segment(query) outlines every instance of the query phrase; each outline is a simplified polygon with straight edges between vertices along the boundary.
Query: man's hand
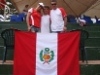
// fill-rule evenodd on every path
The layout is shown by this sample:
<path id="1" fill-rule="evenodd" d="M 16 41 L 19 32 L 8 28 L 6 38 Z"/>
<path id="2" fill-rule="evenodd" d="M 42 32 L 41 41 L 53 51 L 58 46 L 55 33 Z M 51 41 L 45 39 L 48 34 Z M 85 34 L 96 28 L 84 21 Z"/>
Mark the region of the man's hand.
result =
<path id="1" fill-rule="evenodd" d="M 67 32 L 65 31 L 67 31 L 67 27 L 65 26 L 64 25 L 63 31 Z"/>
<path id="2" fill-rule="evenodd" d="M 30 31 L 31 30 L 31 26 L 28 26 L 28 31 Z"/>

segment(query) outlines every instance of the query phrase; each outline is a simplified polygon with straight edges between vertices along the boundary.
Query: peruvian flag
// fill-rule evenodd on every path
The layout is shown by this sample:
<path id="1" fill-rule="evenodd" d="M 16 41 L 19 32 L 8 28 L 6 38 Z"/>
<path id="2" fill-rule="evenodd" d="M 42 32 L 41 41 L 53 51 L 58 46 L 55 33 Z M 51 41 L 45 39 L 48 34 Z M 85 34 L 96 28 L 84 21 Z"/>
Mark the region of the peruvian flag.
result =
<path id="1" fill-rule="evenodd" d="M 76 31 L 74 32 L 58 33 L 50 33 L 44 34 L 40 33 L 36 33 L 21 31 L 15 31 L 15 43 L 14 60 L 14 66 L 13 75 L 80 75 L 79 60 L 79 48 L 80 36 L 80 32 Z"/>

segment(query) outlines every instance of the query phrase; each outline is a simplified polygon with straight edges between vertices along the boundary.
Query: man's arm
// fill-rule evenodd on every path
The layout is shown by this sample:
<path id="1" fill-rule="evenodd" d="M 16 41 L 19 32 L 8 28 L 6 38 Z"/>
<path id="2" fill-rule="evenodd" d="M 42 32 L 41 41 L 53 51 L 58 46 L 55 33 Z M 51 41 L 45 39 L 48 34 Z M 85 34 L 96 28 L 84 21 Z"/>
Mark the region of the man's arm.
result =
<path id="1" fill-rule="evenodd" d="M 67 17 L 68 16 L 64 17 L 64 26 L 68 25 L 67 24 Z"/>
<path id="2" fill-rule="evenodd" d="M 62 15 L 64 22 L 64 26 L 63 30 L 66 31 L 67 29 L 67 15 L 64 9 L 62 8 L 60 8 Z"/>
<path id="3" fill-rule="evenodd" d="M 68 30 L 67 29 L 67 17 L 68 16 L 64 17 L 64 31 Z"/>
<path id="4" fill-rule="evenodd" d="M 32 13 L 28 12 L 26 17 L 26 21 L 28 29 L 29 32 L 30 30 L 30 28 L 29 19 L 31 15 L 31 14 Z"/>

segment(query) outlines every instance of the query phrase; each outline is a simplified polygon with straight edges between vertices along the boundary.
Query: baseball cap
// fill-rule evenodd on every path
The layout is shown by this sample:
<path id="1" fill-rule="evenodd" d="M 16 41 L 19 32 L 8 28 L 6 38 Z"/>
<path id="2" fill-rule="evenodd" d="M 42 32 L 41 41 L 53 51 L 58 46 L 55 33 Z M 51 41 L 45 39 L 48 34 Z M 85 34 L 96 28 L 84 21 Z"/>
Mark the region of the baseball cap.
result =
<path id="1" fill-rule="evenodd" d="M 38 4 L 41 6 L 44 7 L 44 4 L 42 2 Z"/>

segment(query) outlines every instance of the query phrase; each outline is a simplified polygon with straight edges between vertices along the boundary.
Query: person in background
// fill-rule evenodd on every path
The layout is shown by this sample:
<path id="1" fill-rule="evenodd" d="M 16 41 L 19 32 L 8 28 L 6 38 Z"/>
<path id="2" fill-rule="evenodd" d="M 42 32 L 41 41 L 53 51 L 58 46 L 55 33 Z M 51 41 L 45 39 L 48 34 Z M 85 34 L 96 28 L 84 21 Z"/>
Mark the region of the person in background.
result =
<path id="1" fill-rule="evenodd" d="M 41 20 L 41 33 L 50 33 L 50 14 L 49 16 L 50 11 L 50 7 L 48 6 L 44 6 L 43 13 Z"/>
<path id="2" fill-rule="evenodd" d="M 28 12 L 28 9 L 29 5 L 25 5 L 24 10 L 23 8 L 23 12 L 26 16 Z"/>
<path id="3" fill-rule="evenodd" d="M 36 8 L 31 8 L 29 9 L 26 17 L 26 21 L 28 29 L 28 31 L 36 32 L 40 32 L 41 24 L 41 10 L 43 9 L 44 5 L 43 3 L 39 3 Z"/>
<path id="4" fill-rule="evenodd" d="M 77 23 L 81 26 L 86 26 L 86 21 L 83 19 L 79 17 L 78 16 Z"/>
<path id="5" fill-rule="evenodd" d="M 52 8 L 50 12 L 51 24 L 51 32 L 63 32 L 67 30 L 66 24 L 67 26 L 67 15 L 64 9 L 62 8 L 58 8 L 57 6 L 57 2 L 55 1 L 51 1 Z"/>

